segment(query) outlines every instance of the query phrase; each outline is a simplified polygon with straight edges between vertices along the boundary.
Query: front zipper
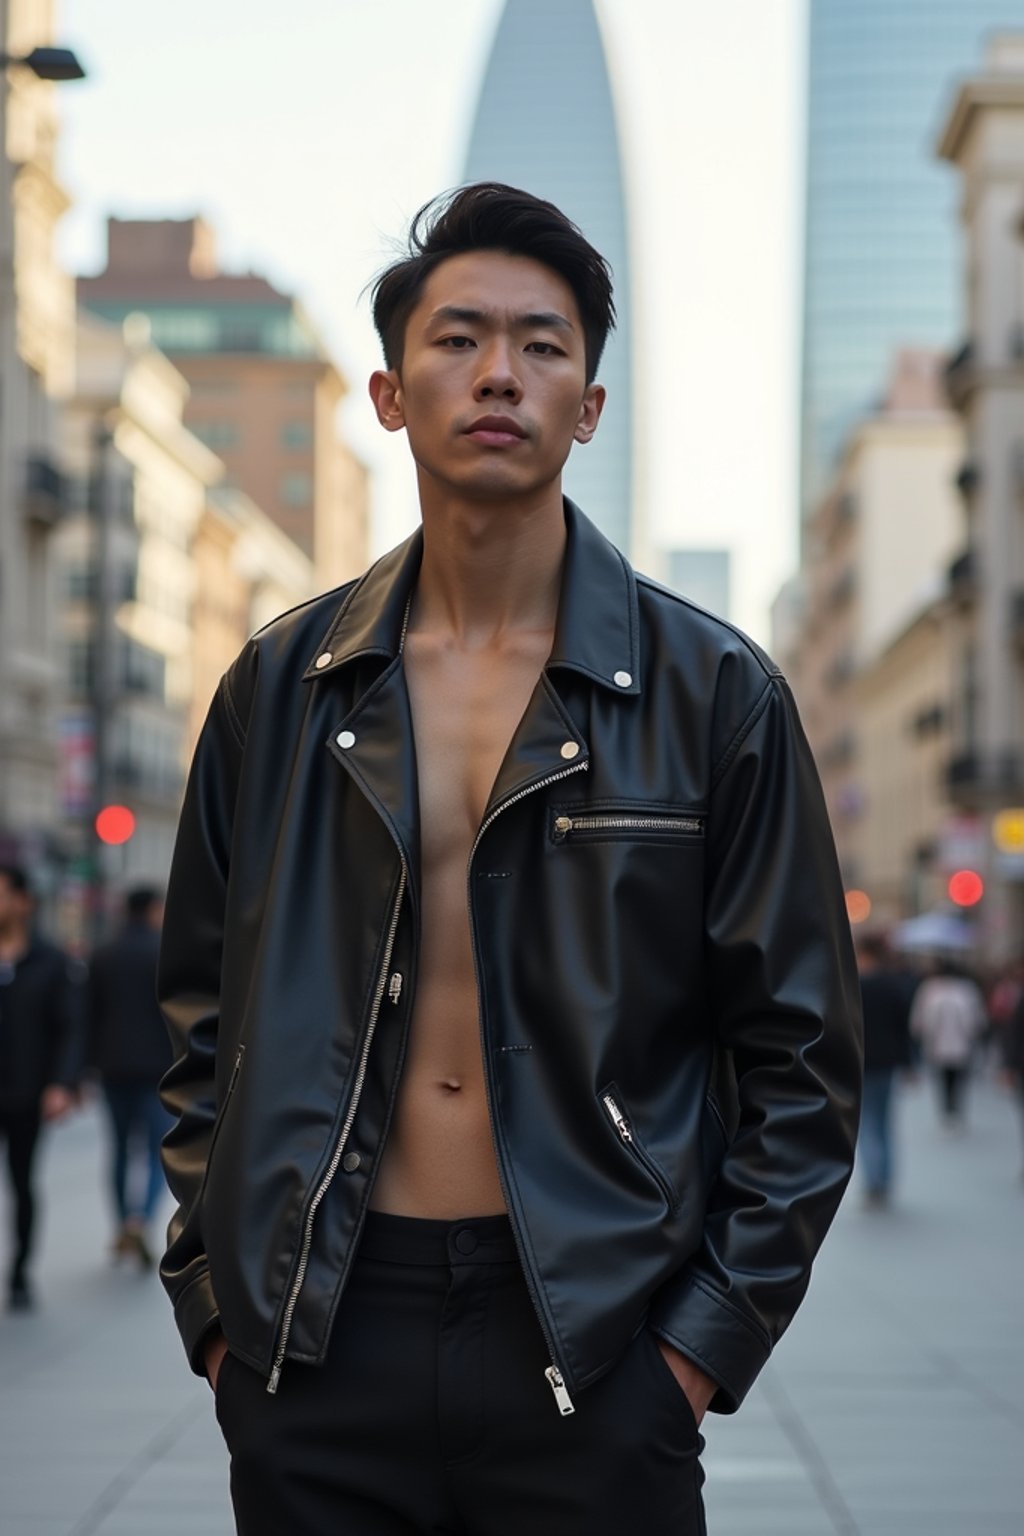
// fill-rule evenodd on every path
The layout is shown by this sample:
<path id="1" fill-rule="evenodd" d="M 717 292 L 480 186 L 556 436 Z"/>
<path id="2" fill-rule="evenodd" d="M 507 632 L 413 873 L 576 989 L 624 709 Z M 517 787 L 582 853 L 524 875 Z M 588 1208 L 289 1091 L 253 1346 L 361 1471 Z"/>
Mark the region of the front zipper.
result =
<path id="1" fill-rule="evenodd" d="M 388 978 L 401 907 L 407 883 L 407 864 L 401 854 L 401 874 L 381 966 L 349 1106 L 330 1164 L 313 1197 L 307 1214 L 298 1264 L 282 1322 L 277 1351 L 267 1388 L 268 1393 L 276 1394 L 285 1357 L 295 1310 L 305 1277 L 311 1246 L 316 1212 L 337 1171 L 358 1110 L 376 1026 Z M 397 1003 L 401 988 L 400 973 L 391 976 L 391 987 L 398 983 L 397 996 L 392 992 L 392 1002 Z"/>
<path id="2" fill-rule="evenodd" d="M 495 1131 L 495 1108 L 490 1066 L 483 1029 L 483 1008 L 478 1004 L 482 1056 L 489 1109 L 489 1122 L 495 1159 L 525 1282 L 552 1362 L 544 1373 L 562 1417 L 574 1413 L 575 1409 L 565 1383 L 552 1335 L 546 1320 L 540 1298 L 540 1291 L 513 1215 L 503 1162 Z M 467 868 L 467 898 L 472 938 L 472 948 L 478 998 L 481 1004 L 483 995 L 477 949 L 476 929 L 472 897 L 472 866 L 474 857 L 483 835 L 503 811 L 535 792 L 589 767 L 588 760 L 583 760 L 552 774 L 521 790 L 496 807 L 482 822 L 470 852 Z"/>
<path id="3" fill-rule="evenodd" d="M 704 829 L 703 817 L 661 815 L 595 813 L 580 815 L 558 815 L 553 824 L 554 842 L 564 842 L 571 834 L 609 832 L 668 833 L 699 837 Z"/>
<path id="4" fill-rule="evenodd" d="M 614 1091 L 610 1089 L 602 1093 L 601 1100 L 606 1112 L 621 1140 L 658 1186 L 669 1208 L 674 1211 L 679 1203 L 678 1196 L 663 1171 L 633 1134 L 631 1125 Z"/>

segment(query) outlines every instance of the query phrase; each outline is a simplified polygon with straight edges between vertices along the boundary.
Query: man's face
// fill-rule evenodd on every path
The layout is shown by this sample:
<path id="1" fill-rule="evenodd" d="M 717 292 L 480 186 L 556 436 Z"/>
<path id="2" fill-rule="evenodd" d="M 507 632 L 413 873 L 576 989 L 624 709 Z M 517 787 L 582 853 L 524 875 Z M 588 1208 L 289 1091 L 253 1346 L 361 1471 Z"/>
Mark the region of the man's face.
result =
<path id="1" fill-rule="evenodd" d="M 389 430 L 406 429 L 419 472 L 449 490 L 485 501 L 529 494 L 557 481 L 573 442 L 587 443 L 595 430 L 604 399 L 603 387 L 585 384 L 585 338 L 572 289 L 557 273 L 530 258 L 485 251 L 460 254 L 442 262 L 431 274 L 408 321 L 401 368 L 373 374 L 370 386 L 380 421 Z"/>

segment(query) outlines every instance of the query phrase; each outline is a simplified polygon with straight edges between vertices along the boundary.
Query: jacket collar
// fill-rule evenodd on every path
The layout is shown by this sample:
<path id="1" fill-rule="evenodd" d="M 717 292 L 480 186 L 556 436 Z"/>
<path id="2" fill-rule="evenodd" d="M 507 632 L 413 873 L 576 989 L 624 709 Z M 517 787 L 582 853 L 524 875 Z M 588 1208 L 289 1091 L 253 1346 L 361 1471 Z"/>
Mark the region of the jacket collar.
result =
<path id="1" fill-rule="evenodd" d="M 640 694 L 639 622 L 635 574 L 626 560 L 574 503 L 564 498 L 567 542 L 555 637 L 546 670 L 565 668 L 577 671 L 617 694 Z M 378 655 L 390 661 L 401 652 L 409 603 L 422 558 L 423 534 L 421 527 L 404 542 L 375 563 L 347 594 L 303 676 L 306 681 L 331 673 L 359 657 Z"/>

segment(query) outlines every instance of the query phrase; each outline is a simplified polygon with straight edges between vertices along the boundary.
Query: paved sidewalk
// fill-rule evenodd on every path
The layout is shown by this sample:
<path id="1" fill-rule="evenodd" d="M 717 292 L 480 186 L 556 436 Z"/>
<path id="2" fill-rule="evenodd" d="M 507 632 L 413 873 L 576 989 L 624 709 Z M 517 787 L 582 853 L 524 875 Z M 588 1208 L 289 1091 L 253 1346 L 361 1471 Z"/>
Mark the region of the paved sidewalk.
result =
<path id="1" fill-rule="evenodd" d="M 708 1420 L 707 1503 L 711 1536 L 1021 1536 L 1024 1531 L 1024 1187 L 1015 1104 L 988 1081 L 975 1084 L 967 1133 L 954 1139 L 940 1133 L 924 1083 L 906 1095 L 901 1110 L 905 1178 L 895 1210 L 864 1212 L 853 1189 L 822 1255 L 809 1296 L 795 1324 L 737 1418 Z M 39 1272 L 40 1309 L 33 1316 L 0 1316 L 0 1532 L 9 1536 L 232 1536 L 225 1462 L 208 1389 L 188 1373 L 157 1281 L 109 1265 L 104 1250 L 107 1228 L 99 1181 L 101 1135 L 94 1110 L 53 1132 L 44 1156 L 47 1207 Z"/>

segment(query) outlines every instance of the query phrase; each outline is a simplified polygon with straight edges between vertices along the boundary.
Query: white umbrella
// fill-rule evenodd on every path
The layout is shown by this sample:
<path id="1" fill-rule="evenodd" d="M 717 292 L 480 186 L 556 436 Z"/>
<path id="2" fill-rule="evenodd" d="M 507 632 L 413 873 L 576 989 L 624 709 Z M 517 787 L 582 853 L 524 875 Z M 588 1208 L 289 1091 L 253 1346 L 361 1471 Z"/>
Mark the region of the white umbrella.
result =
<path id="1" fill-rule="evenodd" d="M 975 939 L 972 927 L 964 918 L 947 911 L 936 910 L 921 914 L 897 925 L 893 937 L 894 947 L 904 952 L 962 952 L 974 947 Z"/>

